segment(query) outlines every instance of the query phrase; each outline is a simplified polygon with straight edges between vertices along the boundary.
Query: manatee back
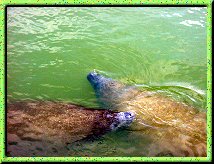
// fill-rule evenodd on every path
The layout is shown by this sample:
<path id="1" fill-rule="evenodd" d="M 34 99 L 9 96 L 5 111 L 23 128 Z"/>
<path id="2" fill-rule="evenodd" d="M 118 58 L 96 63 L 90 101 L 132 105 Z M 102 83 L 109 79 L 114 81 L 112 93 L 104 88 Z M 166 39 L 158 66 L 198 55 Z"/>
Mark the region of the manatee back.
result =
<path id="1" fill-rule="evenodd" d="M 119 127 L 128 127 L 131 122 L 132 122 L 133 118 L 125 117 L 121 116 L 126 116 L 129 112 L 115 112 L 107 110 L 86 108 L 81 106 L 68 103 L 61 102 L 41 101 L 22 101 L 20 102 L 12 102 L 8 104 L 7 113 L 7 143 L 8 147 L 7 151 L 9 156 L 66 156 L 68 152 L 73 150 L 67 150 L 67 145 L 77 141 L 81 140 L 90 136 L 100 136 L 110 131 L 115 130 Z"/>
<path id="2" fill-rule="evenodd" d="M 113 110 L 117 110 L 123 103 L 130 100 L 134 97 L 139 94 L 139 90 L 135 87 L 131 86 L 127 86 L 123 84 L 113 80 L 109 80 L 109 79 L 103 83 L 100 84 L 100 85 L 95 91 L 98 102 L 102 108 L 107 109 Z"/>
<path id="3" fill-rule="evenodd" d="M 133 99 L 124 103 L 123 107 L 118 109 L 118 111 L 131 111 L 135 113 L 136 117 L 132 124 L 130 128 L 134 131 L 140 131 L 144 134 L 148 134 L 154 141 L 154 143 L 159 144 L 165 149 L 170 150 L 174 156 L 206 156 L 206 148 L 207 143 L 206 139 L 207 135 L 206 128 L 206 112 L 201 112 L 197 109 L 181 102 L 178 102 L 172 99 L 162 95 L 156 94 L 147 94 L 143 92 L 137 96 Z"/>

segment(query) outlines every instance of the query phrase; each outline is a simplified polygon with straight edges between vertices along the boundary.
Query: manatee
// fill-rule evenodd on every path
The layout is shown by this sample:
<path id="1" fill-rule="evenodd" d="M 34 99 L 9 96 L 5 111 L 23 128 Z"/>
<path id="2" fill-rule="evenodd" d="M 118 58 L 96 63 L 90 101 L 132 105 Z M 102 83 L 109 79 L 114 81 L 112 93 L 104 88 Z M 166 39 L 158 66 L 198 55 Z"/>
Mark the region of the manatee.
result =
<path id="1" fill-rule="evenodd" d="M 140 90 L 134 86 L 129 86 L 95 72 L 92 72 L 87 75 L 87 78 L 91 84 L 95 92 L 98 101 L 102 108 L 114 111 L 123 112 L 129 111 L 134 113 L 135 117 L 129 128 L 135 133 L 141 134 L 145 138 L 153 141 L 146 147 L 142 147 L 142 151 L 149 151 L 148 156 L 160 156 L 164 154 L 170 154 L 170 156 L 177 156 L 181 157 L 188 156 L 199 156 L 203 157 L 207 155 L 206 145 L 207 139 L 206 134 L 206 113 L 199 110 L 187 104 L 175 100 L 166 95 L 162 95 L 155 92 L 145 90 Z M 139 140 L 139 146 L 141 143 Z"/>
<path id="2" fill-rule="evenodd" d="M 62 102 L 42 101 L 21 101 L 17 102 L 12 102 L 7 104 L 7 156 L 54 156 L 67 156 L 73 152 L 67 148 L 70 143 L 71 147 L 75 142 L 90 138 L 95 139 L 100 136 L 108 132 L 113 131 L 120 129 L 125 128 L 130 125 L 134 117 L 133 113 L 129 112 L 117 112 L 108 110 L 104 110 L 88 108 L 81 106 L 69 103 Z"/>

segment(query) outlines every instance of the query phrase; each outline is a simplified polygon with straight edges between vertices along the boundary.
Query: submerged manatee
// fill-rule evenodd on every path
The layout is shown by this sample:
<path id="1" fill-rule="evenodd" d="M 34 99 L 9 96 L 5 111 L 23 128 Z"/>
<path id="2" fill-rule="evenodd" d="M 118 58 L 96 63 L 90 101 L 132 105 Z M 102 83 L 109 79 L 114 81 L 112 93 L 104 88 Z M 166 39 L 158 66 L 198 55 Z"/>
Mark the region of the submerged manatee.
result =
<path id="1" fill-rule="evenodd" d="M 68 103 L 61 102 L 41 101 L 23 101 L 19 102 L 7 103 L 7 155 L 10 156 L 67 156 L 73 153 L 72 150 L 68 150 L 68 145 L 80 140 L 87 138 L 99 136 L 107 132 L 121 128 L 129 126 L 132 121 L 134 117 L 131 112 L 115 112 L 107 110 L 98 110 L 84 107 Z"/>
<path id="2" fill-rule="evenodd" d="M 148 154 L 151 156 L 157 155 L 154 150 L 158 148 L 161 151 L 165 152 L 169 152 L 173 156 L 206 156 L 206 114 L 205 112 L 201 112 L 193 107 L 189 106 L 188 105 L 174 100 L 170 98 L 151 91 L 142 91 L 132 86 L 127 86 L 110 78 L 105 77 L 95 72 L 92 72 L 88 74 L 87 78 L 91 84 L 95 91 L 98 100 L 102 107 L 102 108 L 109 109 L 122 112 L 129 111 L 135 113 L 135 118 L 133 122 L 130 127 L 133 132 L 137 132 L 152 139 L 152 144 L 150 146 L 152 152 Z M 142 148 L 142 152 L 145 148 Z M 165 153 L 159 153 L 158 155 Z"/>

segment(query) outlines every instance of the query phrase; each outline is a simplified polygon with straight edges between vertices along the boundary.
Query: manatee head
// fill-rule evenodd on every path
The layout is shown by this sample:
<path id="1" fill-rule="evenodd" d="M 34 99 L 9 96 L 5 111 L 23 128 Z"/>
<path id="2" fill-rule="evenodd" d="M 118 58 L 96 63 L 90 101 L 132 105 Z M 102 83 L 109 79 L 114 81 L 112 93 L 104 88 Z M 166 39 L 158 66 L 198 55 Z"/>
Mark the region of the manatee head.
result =
<path id="1" fill-rule="evenodd" d="M 110 129 L 114 131 L 118 129 L 119 128 L 125 128 L 129 126 L 133 121 L 135 117 L 134 113 L 132 112 L 121 112 L 117 113 L 112 124 L 110 125 Z M 113 117 L 110 115 L 106 116 L 109 117 Z"/>
<path id="2" fill-rule="evenodd" d="M 95 91 L 95 92 L 99 94 L 101 92 L 103 92 L 107 90 L 110 92 L 112 92 L 119 89 L 124 87 L 125 86 L 121 84 L 114 80 L 110 78 L 108 78 L 102 75 L 95 72 L 92 72 L 87 75 L 87 78 L 91 84 Z"/>
<path id="3" fill-rule="evenodd" d="M 129 111 L 125 112 L 116 112 L 109 110 L 101 110 L 102 112 L 95 116 L 95 119 L 93 125 L 91 134 L 86 137 L 86 140 L 96 139 L 105 134 L 108 132 L 110 132 L 124 129 L 129 128 L 129 127 L 134 120 L 135 119 L 135 115 L 134 113 Z"/>
<path id="4" fill-rule="evenodd" d="M 127 100 L 134 95 L 137 90 L 136 91 L 135 87 L 129 86 L 127 86 L 117 81 L 110 78 L 104 76 L 95 72 L 92 72 L 87 75 L 88 82 L 89 81 L 92 86 L 94 90 L 99 103 L 100 103 L 101 107 L 105 109 L 112 109 L 112 110 L 116 109 L 118 105 Z"/>

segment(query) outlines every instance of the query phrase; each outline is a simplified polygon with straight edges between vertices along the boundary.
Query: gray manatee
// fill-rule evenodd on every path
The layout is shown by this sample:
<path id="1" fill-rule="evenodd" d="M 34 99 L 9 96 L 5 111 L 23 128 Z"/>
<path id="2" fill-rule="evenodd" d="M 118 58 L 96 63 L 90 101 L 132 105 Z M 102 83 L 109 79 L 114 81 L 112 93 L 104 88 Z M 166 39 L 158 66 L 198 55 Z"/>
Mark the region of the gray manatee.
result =
<path id="1" fill-rule="evenodd" d="M 128 86 L 110 78 L 101 75 L 95 72 L 92 72 L 87 75 L 87 78 L 91 84 L 94 89 L 97 99 L 103 109 L 109 109 L 114 111 L 125 112 L 129 111 L 134 113 L 135 117 L 133 122 L 130 126 L 130 129 L 135 133 L 140 134 L 152 140 L 151 144 L 147 147 L 142 147 L 142 151 L 150 149 L 148 156 L 154 156 L 162 154 L 167 151 L 172 156 L 207 156 L 207 151 L 206 149 L 207 145 L 206 122 L 206 112 L 201 112 L 193 107 L 181 102 L 176 101 L 171 98 L 159 94 L 151 91 L 141 90 L 137 88 L 132 86 Z M 159 152 L 164 152 L 162 153 L 156 154 Z M 141 144 L 139 141 L 139 145 Z M 158 149 L 158 151 L 154 151 Z"/>
<path id="2" fill-rule="evenodd" d="M 134 117 L 134 115 L 130 112 L 117 112 L 106 110 L 100 110 L 89 108 L 87 108 L 69 103 L 60 102 L 44 101 L 20 101 L 18 102 L 12 102 L 7 104 L 7 156 L 23 156 L 71 156 L 75 151 L 67 149 L 69 144 L 72 146 L 75 142 L 80 141 L 86 139 L 93 139 L 102 135 L 108 132 L 114 131 L 120 128 L 125 128 L 130 125 Z"/>

